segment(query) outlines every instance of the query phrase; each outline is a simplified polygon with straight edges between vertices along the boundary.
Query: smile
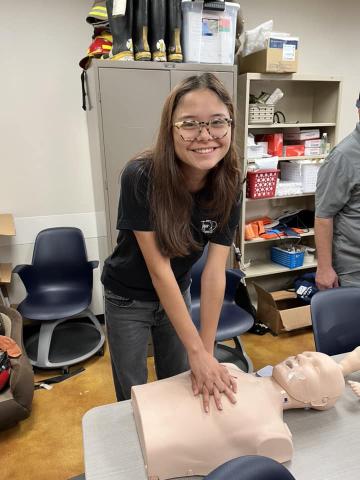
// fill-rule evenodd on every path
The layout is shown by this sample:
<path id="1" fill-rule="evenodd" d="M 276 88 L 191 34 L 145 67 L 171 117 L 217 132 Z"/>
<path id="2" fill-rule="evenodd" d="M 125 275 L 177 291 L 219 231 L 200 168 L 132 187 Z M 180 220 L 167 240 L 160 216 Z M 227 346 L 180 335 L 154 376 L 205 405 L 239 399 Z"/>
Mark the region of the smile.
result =
<path id="1" fill-rule="evenodd" d="M 208 154 L 213 152 L 217 147 L 206 147 L 208 148 L 203 148 L 193 149 L 191 150 L 197 153 L 204 154 Z"/>

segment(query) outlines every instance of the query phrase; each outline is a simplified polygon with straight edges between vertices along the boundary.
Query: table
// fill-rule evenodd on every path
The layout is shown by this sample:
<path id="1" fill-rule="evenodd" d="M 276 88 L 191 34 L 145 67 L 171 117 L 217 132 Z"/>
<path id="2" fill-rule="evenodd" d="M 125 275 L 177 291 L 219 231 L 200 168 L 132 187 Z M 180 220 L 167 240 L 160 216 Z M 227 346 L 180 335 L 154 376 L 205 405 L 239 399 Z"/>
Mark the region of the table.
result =
<path id="1" fill-rule="evenodd" d="M 294 453 L 292 461 L 284 464 L 297 480 L 356 480 L 360 478 L 360 401 L 347 385 L 344 393 L 333 408 L 326 411 L 302 410 L 289 410 L 284 412 L 284 419 L 293 435 Z M 93 408 L 83 416 L 83 434 L 85 469 L 86 480 L 147 480 L 130 400 Z M 360 371 L 347 377 L 360 382 Z M 338 362 L 344 355 L 338 355 L 333 358 Z M 186 479 L 200 479 L 203 477 L 193 476 Z"/>

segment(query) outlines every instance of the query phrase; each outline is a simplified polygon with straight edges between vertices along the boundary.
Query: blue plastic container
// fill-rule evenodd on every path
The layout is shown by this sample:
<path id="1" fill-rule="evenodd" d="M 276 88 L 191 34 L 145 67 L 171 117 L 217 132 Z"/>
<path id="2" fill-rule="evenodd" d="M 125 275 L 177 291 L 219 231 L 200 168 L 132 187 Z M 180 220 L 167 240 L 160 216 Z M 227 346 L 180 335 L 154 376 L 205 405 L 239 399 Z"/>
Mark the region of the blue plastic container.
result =
<path id="1" fill-rule="evenodd" d="M 280 264 L 289 268 L 290 269 L 296 268 L 302 266 L 304 261 L 304 252 L 290 252 L 282 249 L 278 247 L 271 247 L 271 260 L 276 263 Z"/>

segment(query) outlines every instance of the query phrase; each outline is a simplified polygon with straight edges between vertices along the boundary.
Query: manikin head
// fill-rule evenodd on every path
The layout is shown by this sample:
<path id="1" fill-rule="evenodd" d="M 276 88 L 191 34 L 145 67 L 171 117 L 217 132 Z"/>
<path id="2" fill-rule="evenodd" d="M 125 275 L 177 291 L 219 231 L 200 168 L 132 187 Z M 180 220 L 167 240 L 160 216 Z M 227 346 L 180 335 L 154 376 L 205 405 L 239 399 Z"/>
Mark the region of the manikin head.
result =
<path id="1" fill-rule="evenodd" d="M 310 407 L 319 410 L 324 410 L 332 407 L 343 392 L 345 387 L 345 383 L 342 370 L 339 366 L 332 358 L 325 354 L 318 352 L 305 352 L 289 358 L 274 367 L 272 375 L 273 379 L 284 389 L 291 399 L 295 400 L 298 406 Z"/>

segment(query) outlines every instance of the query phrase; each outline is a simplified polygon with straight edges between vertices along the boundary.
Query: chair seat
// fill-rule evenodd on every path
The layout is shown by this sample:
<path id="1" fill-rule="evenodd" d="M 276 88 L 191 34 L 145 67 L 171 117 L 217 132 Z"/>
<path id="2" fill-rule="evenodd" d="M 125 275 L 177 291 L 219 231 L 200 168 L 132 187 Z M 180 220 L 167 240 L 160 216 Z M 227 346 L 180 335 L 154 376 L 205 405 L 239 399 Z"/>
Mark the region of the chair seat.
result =
<path id="1" fill-rule="evenodd" d="M 55 290 L 51 291 L 48 290 L 28 295 L 24 301 L 18 306 L 18 311 L 25 317 L 32 320 L 46 321 L 51 321 L 75 315 L 81 313 L 91 303 L 91 292 L 87 289 L 63 289 L 59 291 Z"/>
<path id="2" fill-rule="evenodd" d="M 215 340 L 220 341 L 226 340 L 240 335 L 249 330 L 252 326 L 254 321 L 252 316 L 249 313 L 242 309 L 233 302 L 228 302 L 224 301 L 221 312 Z M 200 326 L 200 302 L 195 302 L 192 306 L 191 316 L 194 323 L 199 330 Z"/>

